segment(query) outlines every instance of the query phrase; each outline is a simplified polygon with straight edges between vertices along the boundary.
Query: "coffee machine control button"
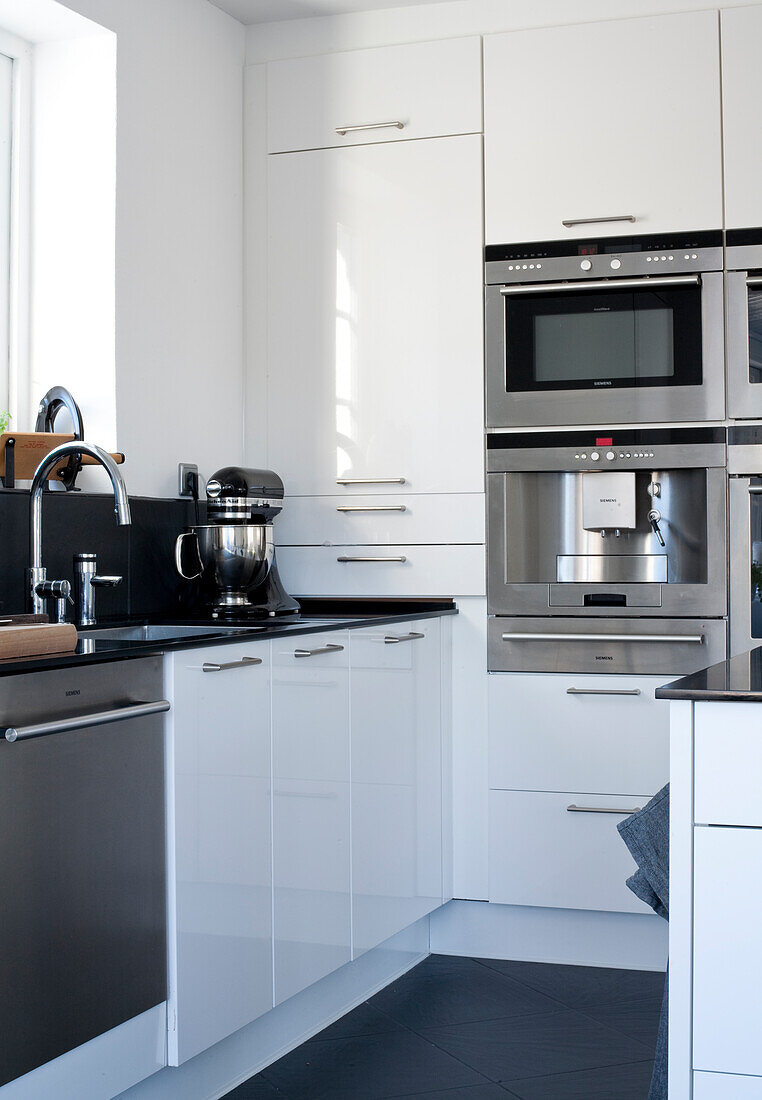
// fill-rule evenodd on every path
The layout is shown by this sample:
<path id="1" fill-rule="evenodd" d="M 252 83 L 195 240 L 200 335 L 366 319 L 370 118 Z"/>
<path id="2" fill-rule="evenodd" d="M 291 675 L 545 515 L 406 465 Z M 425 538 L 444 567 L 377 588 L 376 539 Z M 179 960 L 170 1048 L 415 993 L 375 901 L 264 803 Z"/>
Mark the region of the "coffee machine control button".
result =
<path id="1" fill-rule="evenodd" d="M 592 261 L 588 259 L 583 259 L 580 264 L 581 271 L 588 272 L 592 269 Z"/>
<path id="2" fill-rule="evenodd" d="M 609 450 L 606 454 L 606 459 L 609 461 L 613 461 L 616 457 L 614 452 Z"/>
<path id="3" fill-rule="evenodd" d="M 596 451 L 592 451 L 590 455 L 590 459 L 593 461 L 598 461 L 600 457 L 600 453 Z"/>

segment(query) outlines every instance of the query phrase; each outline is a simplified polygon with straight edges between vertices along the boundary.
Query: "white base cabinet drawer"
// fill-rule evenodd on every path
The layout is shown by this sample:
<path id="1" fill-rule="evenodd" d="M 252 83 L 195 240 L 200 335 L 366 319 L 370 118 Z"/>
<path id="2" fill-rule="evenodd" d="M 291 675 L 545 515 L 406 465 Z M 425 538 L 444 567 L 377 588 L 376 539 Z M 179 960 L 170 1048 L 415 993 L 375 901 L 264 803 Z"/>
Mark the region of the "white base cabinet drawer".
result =
<path id="1" fill-rule="evenodd" d="M 485 593 L 485 553 L 483 545 L 440 546 L 380 545 L 364 545 L 345 548 L 325 547 L 297 547 L 279 546 L 277 552 L 280 575 L 287 590 L 296 594 L 320 596 L 410 596 L 414 595 L 429 596 L 477 596 Z"/>
<path id="2" fill-rule="evenodd" d="M 696 827 L 694 833 L 693 1030 L 693 1063 L 695 1069 L 762 1076 L 762 1049 L 759 1040 L 762 1011 L 762 940 L 759 916 L 762 905 L 762 886 L 758 869 L 762 866 L 762 831 L 755 829 Z M 744 771 L 737 761 L 738 774 Z M 741 1094 L 732 1092 L 733 1099 Z"/>
<path id="3" fill-rule="evenodd" d="M 287 505 L 278 519 L 278 539 L 280 545 L 344 545 L 483 544 L 485 540 L 485 494 L 397 494 L 391 495 L 352 495 L 289 497 Z"/>
<path id="4" fill-rule="evenodd" d="M 402 140 L 481 131 L 481 41 L 474 37 L 350 51 L 271 62 L 267 71 L 268 145 L 269 153 Z"/>
<path id="5" fill-rule="evenodd" d="M 491 790 L 489 794 L 489 901 L 504 904 L 641 913 L 653 912 L 630 892 L 624 882 L 637 868 L 615 827 L 630 811 L 645 804 L 651 794 L 628 798 L 572 793 L 562 794 Z M 588 809 L 593 812 L 568 811 L 570 805 Z M 625 811 L 621 813 L 594 812 L 607 809 Z"/>
<path id="6" fill-rule="evenodd" d="M 722 1074 L 698 1071 L 693 1074 L 693 1100 L 762 1100 L 762 1077 Z"/>
<path id="7" fill-rule="evenodd" d="M 662 788 L 669 776 L 669 706 L 654 699 L 655 688 L 666 681 L 662 678 L 652 677 L 493 673 L 488 678 L 489 788 L 529 791 L 577 791 L 632 794 Z"/>
<path id="8" fill-rule="evenodd" d="M 760 776 L 762 772 L 762 738 L 760 734 L 760 712 L 757 704 L 742 704 L 730 702 L 708 702 L 695 704 L 695 795 L 694 818 L 696 823 L 714 825 L 762 826 L 762 799 L 760 795 Z"/>

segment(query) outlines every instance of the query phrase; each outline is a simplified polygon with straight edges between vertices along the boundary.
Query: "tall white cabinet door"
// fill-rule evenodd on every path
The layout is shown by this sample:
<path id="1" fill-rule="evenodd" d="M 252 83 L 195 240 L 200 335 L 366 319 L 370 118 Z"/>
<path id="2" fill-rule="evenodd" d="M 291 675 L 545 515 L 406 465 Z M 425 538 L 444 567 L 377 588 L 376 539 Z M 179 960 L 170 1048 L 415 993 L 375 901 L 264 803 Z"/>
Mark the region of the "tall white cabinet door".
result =
<path id="1" fill-rule="evenodd" d="M 373 493 L 480 493 L 483 489 L 481 136 L 473 135 L 276 155 L 269 158 L 269 463 L 281 474 L 290 495 Z M 365 479 L 365 485 L 337 485 L 341 479 Z"/>
<path id="2" fill-rule="evenodd" d="M 350 765 L 348 632 L 326 631 L 272 642 L 273 680 L 272 700 L 274 796 L 273 831 L 275 1001 L 277 1005 L 350 960 Z"/>
<path id="3" fill-rule="evenodd" d="M 722 198 L 718 13 L 708 11 L 527 30 L 484 37 L 485 109 L 486 244 L 623 234 L 717 229 L 722 227 Z M 592 224 L 563 224 L 589 218 Z M 614 220 L 626 216 L 635 221 Z"/>
<path id="4" fill-rule="evenodd" d="M 353 945 L 355 958 L 442 904 L 442 782 L 441 625 L 437 618 L 358 630 L 351 633 Z"/>
<path id="5" fill-rule="evenodd" d="M 171 695 L 169 764 L 170 908 L 169 943 L 170 966 L 169 1063 L 177 1066 L 272 1008 L 271 871 L 270 836 L 270 666 L 268 642 L 246 643 L 178 652 L 167 657 Z M 204 671 L 204 663 L 234 665 L 216 672 Z"/>
<path id="6" fill-rule="evenodd" d="M 762 196 L 759 183 L 762 173 L 762 149 L 758 140 L 758 83 L 759 45 L 762 38 L 762 5 L 723 10 L 721 16 L 722 38 L 723 131 L 725 175 L 725 223 L 727 229 L 759 227 L 762 223 Z"/>

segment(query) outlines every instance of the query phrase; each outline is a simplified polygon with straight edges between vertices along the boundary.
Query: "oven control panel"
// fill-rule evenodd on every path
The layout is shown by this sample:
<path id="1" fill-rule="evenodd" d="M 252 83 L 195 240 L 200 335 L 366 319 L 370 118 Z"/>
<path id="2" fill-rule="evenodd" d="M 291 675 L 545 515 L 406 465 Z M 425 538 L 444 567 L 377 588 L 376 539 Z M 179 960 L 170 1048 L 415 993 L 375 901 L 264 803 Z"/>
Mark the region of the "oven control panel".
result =
<path id="1" fill-rule="evenodd" d="M 487 437 L 487 470 L 491 473 L 536 470 L 553 470 L 562 471 L 608 469 L 652 469 L 724 467 L 726 462 L 726 429 L 718 427 L 699 427 L 684 429 L 614 429 L 605 435 L 594 431 L 513 433 L 509 432 L 488 432 Z"/>

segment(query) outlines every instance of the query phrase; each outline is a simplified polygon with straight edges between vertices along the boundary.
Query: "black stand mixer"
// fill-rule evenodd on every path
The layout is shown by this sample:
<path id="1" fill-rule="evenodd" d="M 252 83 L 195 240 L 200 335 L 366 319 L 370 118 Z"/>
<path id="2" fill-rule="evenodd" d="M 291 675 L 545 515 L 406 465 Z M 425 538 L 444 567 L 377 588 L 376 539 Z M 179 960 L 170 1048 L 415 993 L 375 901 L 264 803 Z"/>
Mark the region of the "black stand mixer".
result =
<path id="1" fill-rule="evenodd" d="M 192 527 L 177 537 L 174 560 L 178 573 L 186 580 L 200 580 L 213 618 L 233 618 L 289 616 L 298 617 L 301 606 L 284 589 L 276 566 L 272 519 L 283 509 L 284 483 L 274 471 L 225 466 L 208 480 L 206 492 L 207 524 Z M 191 573 L 183 569 L 184 546 L 187 539 L 194 549 L 195 567 Z"/>

